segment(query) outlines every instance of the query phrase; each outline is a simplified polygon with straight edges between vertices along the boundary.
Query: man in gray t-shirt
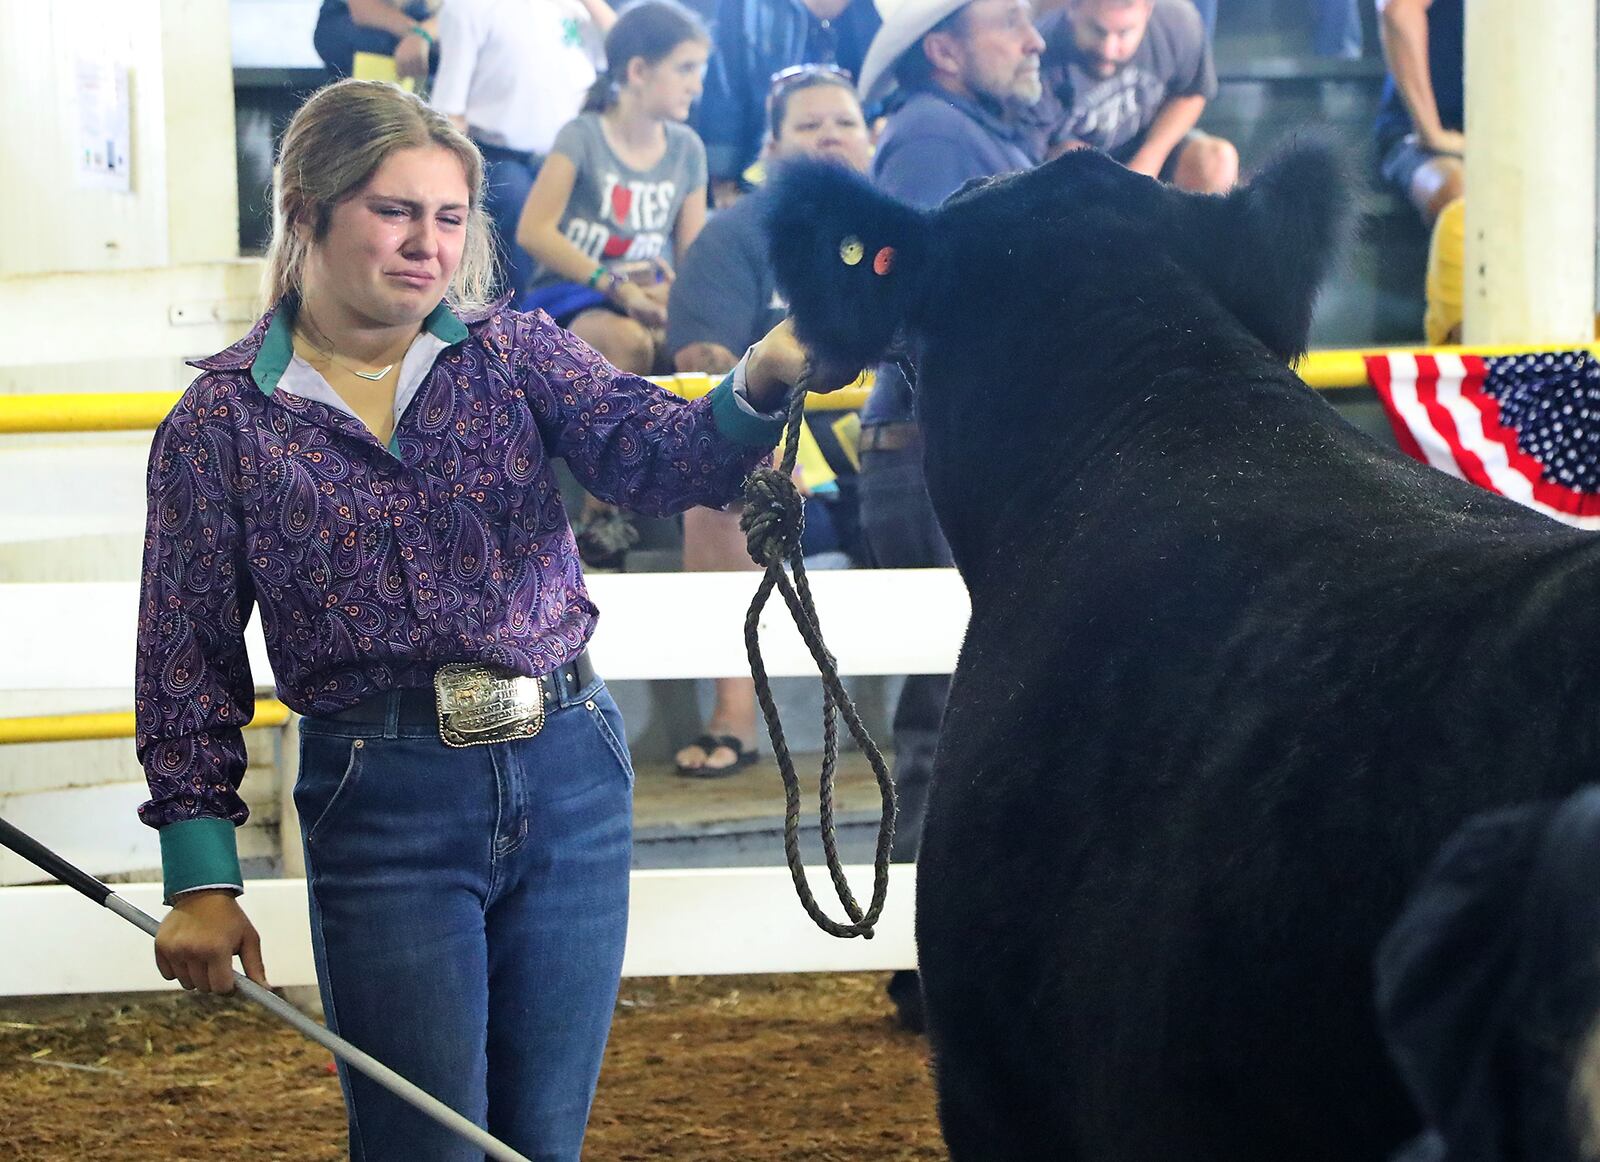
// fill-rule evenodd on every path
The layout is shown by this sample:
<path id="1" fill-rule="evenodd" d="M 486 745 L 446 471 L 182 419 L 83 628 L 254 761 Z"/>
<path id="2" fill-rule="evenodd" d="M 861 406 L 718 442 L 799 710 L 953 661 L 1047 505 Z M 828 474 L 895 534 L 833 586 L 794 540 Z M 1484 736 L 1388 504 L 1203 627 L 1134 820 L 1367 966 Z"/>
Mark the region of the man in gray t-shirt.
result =
<path id="1" fill-rule="evenodd" d="M 757 191 L 714 213 L 680 262 L 669 305 L 666 346 L 678 371 L 720 376 L 732 368 L 746 349 L 784 318 L 788 310 L 777 289 L 764 230 L 765 191 Z M 763 157 L 769 166 L 797 156 L 825 159 L 862 171 L 871 155 L 871 140 L 864 115 L 848 78 L 822 65 L 781 73 L 767 99 L 769 140 Z M 747 674 L 715 681 L 715 699 L 701 735 L 689 741 L 674 756 L 680 774 L 692 777 L 714 777 L 736 772 L 753 760 L 757 725 L 755 686 Z M 684 512 L 684 567 L 691 572 L 753 569 L 735 505 L 726 510 L 694 508 Z M 846 490 L 834 489 L 834 502 L 813 494 L 806 502 L 807 531 L 854 521 Z M 828 440 L 827 425 L 817 425 L 822 440 Z"/>
<path id="2" fill-rule="evenodd" d="M 1230 141 L 1200 132 L 1194 127 L 1218 83 L 1200 15 L 1190 0 L 1067 0 L 1065 6 L 1050 13 L 1038 25 L 1047 45 L 1041 66 L 1047 93 L 1035 112 L 1044 147 L 1049 156 L 1084 145 L 1103 150 L 1131 169 L 1197 192 L 1224 192 L 1238 180 L 1238 156 Z"/>

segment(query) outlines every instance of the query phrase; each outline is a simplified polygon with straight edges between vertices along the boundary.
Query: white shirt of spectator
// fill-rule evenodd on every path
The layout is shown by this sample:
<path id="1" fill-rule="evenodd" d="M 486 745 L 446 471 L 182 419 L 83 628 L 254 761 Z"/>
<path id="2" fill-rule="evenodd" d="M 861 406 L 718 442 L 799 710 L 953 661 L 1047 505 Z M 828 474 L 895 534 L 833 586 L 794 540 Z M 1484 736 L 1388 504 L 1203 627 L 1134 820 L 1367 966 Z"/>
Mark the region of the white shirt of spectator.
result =
<path id="1" fill-rule="evenodd" d="M 464 118 L 473 137 L 483 143 L 526 152 L 548 153 L 560 128 L 578 114 L 585 94 L 603 65 L 603 38 L 580 0 L 449 0 L 439 11 L 440 62 L 430 99 L 435 110 Z"/>

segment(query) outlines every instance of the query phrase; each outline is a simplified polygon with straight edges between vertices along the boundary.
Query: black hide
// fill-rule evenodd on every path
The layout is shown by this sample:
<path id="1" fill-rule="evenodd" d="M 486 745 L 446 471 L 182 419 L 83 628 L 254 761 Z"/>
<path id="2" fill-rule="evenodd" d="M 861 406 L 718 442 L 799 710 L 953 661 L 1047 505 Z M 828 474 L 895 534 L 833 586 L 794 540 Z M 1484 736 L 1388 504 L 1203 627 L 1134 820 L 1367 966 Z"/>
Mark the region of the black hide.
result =
<path id="1" fill-rule="evenodd" d="M 1472 813 L 1566 793 L 1596 776 L 1600 542 L 1405 459 L 1347 426 L 1284 365 L 1305 343 L 1312 300 L 1350 196 L 1331 153 L 1311 147 L 1289 153 L 1250 186 L 1222 199 L 1182 195 L 1086 151 L 966 190 L 929 215 L 894 206 L 856 178 L 822 166 L 783 173 L 772 222 L 774 259 L 800 334 L 826 354 L 869 362 L 899 336 L 915 355 L 930 491 L 972 598 L 973 615 L 952 690 L 921 852 L 916 926 L 944 1131 L 954 1159 L 1107 1162 L 1380 1162 L 1417 1127 L 1379 1040 L 1372 1004 L 1372 952 L 1440 843 Z M 859 235 L 869 262 L 844 266 L 839 245 Z M 886 276 L 868 265 L 885 244 L 898 256 Z"/>

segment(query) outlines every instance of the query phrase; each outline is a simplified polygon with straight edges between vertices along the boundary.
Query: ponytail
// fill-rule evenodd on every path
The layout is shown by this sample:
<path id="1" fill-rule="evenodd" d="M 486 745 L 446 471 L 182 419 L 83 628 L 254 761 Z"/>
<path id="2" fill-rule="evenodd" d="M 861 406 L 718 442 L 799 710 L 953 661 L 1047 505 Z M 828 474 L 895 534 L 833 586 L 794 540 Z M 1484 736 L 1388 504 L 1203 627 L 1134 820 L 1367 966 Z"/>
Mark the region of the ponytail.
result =
<path id="1" fill-rule="evenodd" d="M 618 87 L 607 69 L 600 72 L 586 93 L 580 111 L 582 113 L 603 113 L 617 102 Z"/>

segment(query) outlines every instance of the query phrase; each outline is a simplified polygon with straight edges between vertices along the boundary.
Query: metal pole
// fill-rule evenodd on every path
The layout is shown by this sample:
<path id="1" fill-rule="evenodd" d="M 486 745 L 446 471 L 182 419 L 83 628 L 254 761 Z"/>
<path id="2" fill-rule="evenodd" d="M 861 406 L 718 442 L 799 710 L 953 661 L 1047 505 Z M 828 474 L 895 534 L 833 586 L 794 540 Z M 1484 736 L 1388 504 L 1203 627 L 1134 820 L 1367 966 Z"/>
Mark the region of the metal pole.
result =
<path id="1" fill-rule="evenodd" d="M 366 1053 L 310 1019 L 265 988 L 235 970 L 234 983 L 243 994 L 428 1116 L 468 1141 L 498 1162 L 532 1162 L 526 1157 Z M 154 937 L 160 924 L 154 918 L 115 894 L 108 886 L 67 861 L 9 823 L 0 818 L 0 843 L 65 885 L 73 888 Z"/>
<path id="2" fill-rule="evenodd" d="M 1594 340 L 1596 204 L 1596 8 L 1594 0 L 1493 0 L 1465 5 L 1466 220 L 1463 339 L 1470 344 L 1529 343 L 1551 346 L 1586 345 Z"/>

